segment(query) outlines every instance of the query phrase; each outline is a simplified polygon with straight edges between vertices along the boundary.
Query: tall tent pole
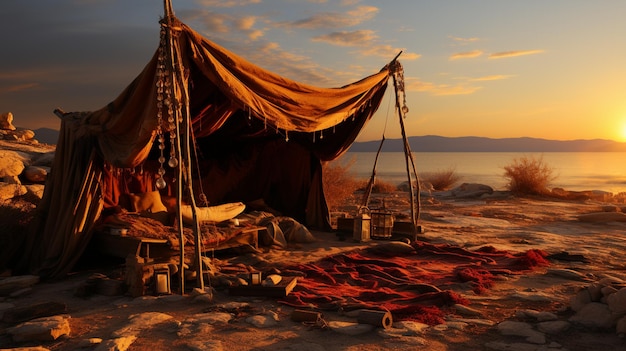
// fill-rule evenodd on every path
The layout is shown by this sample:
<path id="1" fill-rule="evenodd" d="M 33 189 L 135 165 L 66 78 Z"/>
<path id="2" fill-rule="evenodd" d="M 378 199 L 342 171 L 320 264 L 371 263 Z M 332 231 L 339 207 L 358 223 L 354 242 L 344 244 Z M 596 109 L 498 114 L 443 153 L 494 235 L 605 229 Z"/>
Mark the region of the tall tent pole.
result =
<path id="1" fill-rule="evenodd" d="M 204 291 L 203 268 L 201 254 L 202 250 L 200 236 L 200 229 L 197 217 L 197 208 L 193 189 L 191 169 L 191 143 L 190 139 L 191 131 L 191 127 L 189 105 L 189 94 L 187 85 L 184 76 L 185 72 L 183 64 L 179 45 L 174 45 L 174 36 L 172 36 L 174 13 L 170 0 L 166 0 L 164 5 L 166 14 L 169 37 L 168 43 L 170 46 L 170 56 L 171 72 L 173 76 L 172 82 L 174 85 L 177 98 L 175 100 L 176 105 L 174 110 L 176 115 L 175 119 L 177 142 L 177 154 L 179 162 L 178 171 L 177 211 L 179 216 L 179 220 L 180 260 L 181 273 L 183 268 L 185 255 L 184 248 L 184 242 L 183 223 L 181 207 L 182 206 L 183 182 L 185 183 L 186 189 L 189 193 L 191 211 L 194 225 L 193 229 L 194 235 L 194 246 L 195 248 L 194 263 L 196 270 L 196 287 Z M 181 274 L 181 294 L 184 294 L 184 274 Z M 185 140 L 181 140 L 184 134 Z"/>
<path id="2" fill-rule="evenodd" d="M 401 64 L 396 60 L 400 53 L 392 62 L 392 74 L 396 99 L 396 108 L 398 112 L 399 121 L 403 142 L 403 147 L 405 155 L 406 169 L 409 184 L 411 208 L 411 216 L 413 235 L 413 240 L 415 240 L 417 235 L 419 212 L 420 212 L 419 189 L 419 179 L 415 168 L 415 164 L 406 133 L 404 122 L 404 116 L 405 112 L 400 103 L 400 89 L 397 75 L 402 69 Z M 416 181 L 417 191 L 413 186 L 413 178 L 409 165 L 412 165 L 413 175 Z"/>

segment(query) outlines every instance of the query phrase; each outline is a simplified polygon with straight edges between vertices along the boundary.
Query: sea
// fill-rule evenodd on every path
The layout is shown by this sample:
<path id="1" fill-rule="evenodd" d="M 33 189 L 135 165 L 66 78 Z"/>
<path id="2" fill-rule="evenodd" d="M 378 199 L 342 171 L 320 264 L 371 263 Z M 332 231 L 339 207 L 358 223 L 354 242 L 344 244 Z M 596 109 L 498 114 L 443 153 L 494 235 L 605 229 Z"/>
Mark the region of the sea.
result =
<path id="1" fill-rule="evenodd" d="M 462 183 L 478 183 L 488 185 L 497 190 L 505 190 L 507 181 L 504 177 L 504 167 L 523 157 L 540 159 L 553 170 L 554 179 L 548 187 L 553 188 L 557 187 L 572 191 L 599 190 L 615 193 L 626 192 L 626 152 L 556 152 L 534 153 L 504 152 L 414 152 L 413 154 L 418 175 L 420 176 L 426 173 L 453 170 L 460 178 L 458 185 Z M 376 178 L 394 184 L 399 184 L 408 180 L 404 152 L 381 152 L 375 168 Z M 348 152 L 340 158 L 334 161 L 349 167 L 348 172 L 358 178 L 369 179 L 374 169 L 375 152 Z"/>

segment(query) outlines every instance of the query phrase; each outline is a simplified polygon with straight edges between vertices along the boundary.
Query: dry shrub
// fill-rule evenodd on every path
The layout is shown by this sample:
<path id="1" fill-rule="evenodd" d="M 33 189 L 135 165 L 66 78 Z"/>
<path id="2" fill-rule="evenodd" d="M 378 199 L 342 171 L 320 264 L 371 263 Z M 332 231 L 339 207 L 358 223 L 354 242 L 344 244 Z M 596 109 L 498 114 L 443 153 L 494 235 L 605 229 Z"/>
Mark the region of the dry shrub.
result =
<path id="1" fill-rule="evenodd" d="M 372 193 L 389 193 L 396 192 L 399 188 L 394 184 L 377 179 L 376 178 L 374 184 L 372 188 Z M 359 183 L 358 190 L 364 191 L 367 187 L 369 182 L 369 178 L 368 180 L 362 181 Z"/>
<path id="2" fill-rule="evenodd" d="M 343 205 L 352 197 L 358 186 L 358 183 L 350 171 L 350 167 L 354 164 L 355 160 L 353 159 L 343 165 L 338 162 L 326 163 L 323 166 L 323 184 L 326 201 L 331 211 L 337 210 Z"/>
<path id="3" fill-rule="evenodd" d="M 446 190 L 456 183 L 461 179 L 461 176 L 457 174 L 455 168 L 450 168 L 448 169 L 435 171 L 435 172 L 424 172 L 421 178 L 422 180 L 431 184 L 434 190 Z"/>
<path id="4" fill-rule="evenodd" d="M 555 179 L 553 168 L 544 162 L 543 157 L 536 158 L 524 156 L 518 159 L 514 159 L 513 163 L 504 167 L 505 172 L 504 177 L 508 180 L 507 187 L 510 191 L 517 194 L 540 195 L 545 195 L 549 193 L 548 185 Z"/>

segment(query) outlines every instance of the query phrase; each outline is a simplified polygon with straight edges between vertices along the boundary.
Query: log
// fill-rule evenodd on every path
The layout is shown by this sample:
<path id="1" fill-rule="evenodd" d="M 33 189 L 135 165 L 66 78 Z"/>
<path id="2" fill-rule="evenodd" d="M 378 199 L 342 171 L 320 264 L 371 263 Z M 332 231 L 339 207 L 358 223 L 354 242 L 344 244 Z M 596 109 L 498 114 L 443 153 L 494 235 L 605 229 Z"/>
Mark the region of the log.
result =
<path id="1" fill-rule="evenodd" d="M 380 327 L 387 329 L 391 327 L 393 323 L 393 321 L 391 313 L 387 311 L 369 310 L 363 310 L 359 312 L 357 319 L 358 322 L 364 324 L 368 324 Z"/>

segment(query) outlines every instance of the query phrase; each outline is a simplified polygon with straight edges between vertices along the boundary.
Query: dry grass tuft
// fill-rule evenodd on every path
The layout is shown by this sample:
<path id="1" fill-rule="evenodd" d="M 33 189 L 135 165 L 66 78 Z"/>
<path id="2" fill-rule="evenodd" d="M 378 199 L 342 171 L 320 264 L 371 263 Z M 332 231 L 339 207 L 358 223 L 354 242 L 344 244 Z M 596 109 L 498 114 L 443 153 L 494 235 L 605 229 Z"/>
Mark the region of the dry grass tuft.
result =
<path id="1" fill-rule="evenodd" d="M 358 187 L 358 182 L 349 170 L 356 160 L 353 159 L 343 165 L 338 162 L 327 163 L 323 165 L 323 184 L 326 200 L 330 211 L 338 210 L 341 206 L 345 204 L 347 200 L 351 198 Z"/>
<path id="2" fill-rule="evenodd" d="M 376 178 L 374 184 L 372 188 L 372 193 L 389 193 L 396 192 L 399 188 L 394 184 L 377 179 Z M 369 178 L 368 180 L 363 180 L 359 182 L 358 190 L 364 191 L 367 187 L 369 182 Z"/>
<path id="3" fill-rule="evenodd" d="M 422 180 L 431 184 L 434 190 L 447 190 L 459 181 L 462 177 L 456 173 L 456 171 L 453 167 L 448 169 L 431 172 L 427 172 L 423 173 L 421 178 Z"/>
<path id="4" fill-rule="evenodd" d="M 504 177 L 508 180 L 507 187 L 512 193 L 523 195 L 546 195 L 550 193 L 548 186 L 556 177 L 553 168 L 544 162 L 543 157 L 536 158 L 524 156 L 518 159 L 514 159 L 513 163 L 504 167 L 505 172 Z"/>

